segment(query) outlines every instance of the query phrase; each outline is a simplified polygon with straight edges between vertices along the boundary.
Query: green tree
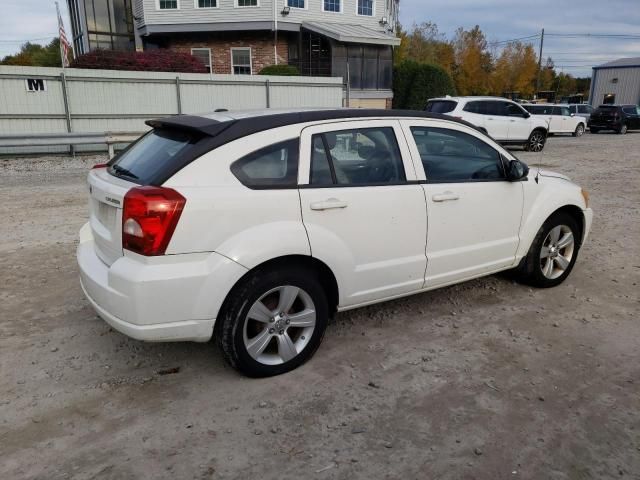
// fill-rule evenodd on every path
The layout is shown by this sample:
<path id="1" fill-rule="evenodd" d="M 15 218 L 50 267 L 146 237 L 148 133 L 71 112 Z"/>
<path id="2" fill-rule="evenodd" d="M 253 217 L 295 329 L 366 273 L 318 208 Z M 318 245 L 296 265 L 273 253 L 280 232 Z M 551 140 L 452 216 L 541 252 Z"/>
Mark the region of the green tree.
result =
<path id="1" fill-rule="evenodd" d="M 455 87 L 453 81 L 448 73 L 442 68 L 436 65 L 422 64 L 411 60 L 407 60 L 398 65 L 394 69 L 394 89 L 393 108 L 402 109 L 424 110 L 428 98 L 438 97 L 446 95 L 455 95 Z"/>
<path id="2" fill-rule="evenodd" d="M 28 42 L 22 45 L 19 52 L 13 55 L 4 56 L 0 64 L 5 65 L 33 66 L 56 67 L 61 67 L 60 47 L 59 38 L 54 38 L 50 43 L 44 46 Z"/>

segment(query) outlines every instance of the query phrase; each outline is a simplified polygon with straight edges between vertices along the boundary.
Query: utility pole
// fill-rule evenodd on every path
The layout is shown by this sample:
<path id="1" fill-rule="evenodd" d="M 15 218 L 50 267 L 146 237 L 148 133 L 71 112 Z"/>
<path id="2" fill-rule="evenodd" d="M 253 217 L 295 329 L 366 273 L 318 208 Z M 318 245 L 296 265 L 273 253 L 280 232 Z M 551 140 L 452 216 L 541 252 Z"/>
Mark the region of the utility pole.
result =
<path id="1" fill-rule="evenodd" d="M 539 57 L 538 68 L 536 86 L 536 97 L 537 99 L 537 94 L 540 90 L 541 73 L 542 63 L 543 41 L 544 43 L 544 27 L 541 32 L 540 46 L 539 53 Z"/>

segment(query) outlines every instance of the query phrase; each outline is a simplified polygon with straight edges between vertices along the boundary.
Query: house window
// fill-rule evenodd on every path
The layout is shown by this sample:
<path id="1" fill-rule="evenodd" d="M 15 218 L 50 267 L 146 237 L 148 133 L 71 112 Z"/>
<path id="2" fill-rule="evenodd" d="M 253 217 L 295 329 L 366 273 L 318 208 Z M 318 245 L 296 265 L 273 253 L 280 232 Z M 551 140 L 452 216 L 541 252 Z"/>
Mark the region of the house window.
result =
<path id="1" fill-rule="evenodd" d="M 254 7 L 258 6 L 258 0 L 236 0 L 236 6 L 239 7 Z"/>
<path id="2" fill-rule="evenodd" d="M 233 74 L 244 75 L 252 75 L 251 60 L 251 48 L 231 48 L 232 72 Z"/>
<path id="3" fill-rule="evenodd" d="M 305 0 L 287 0 L 287 5 L 290 7 L 295 8 L 299 8 L 304 9 L 305 7 Z"/>
<path id="4" fill-rule="evenodd" d="M 212 73 L 211 60 L 211 50 L 208 48 L 191 48 L 191 54 L 204 64 L 206 68 L 208 73 Z M 202 8 L 208 8 L 206 7 L 199 7 Z M 202 2 L 202 0 L 199 1 Z"/>
<path id="5" fill-rule="evenodd" d="M 197 0 L 197 8 L 217 8 L 217 0 Z"/>
<path id="6" fill-rule="evenodd" d="M 357 0 L 357 14 L 365 16 L 374 16 L 374 4 L 373 0 Z"/>
<path id="7" fill-rule="evenodd" d="M 333 12 L 341 12 L 341 0 L 323 0 L 323 9 L 324 11 Z"/>
<path id="8" fill-rule="evenodd" d="M 178 9 L 178 0 L 159 0 L 158 7 L 159 5 L 159 9 Z"/>

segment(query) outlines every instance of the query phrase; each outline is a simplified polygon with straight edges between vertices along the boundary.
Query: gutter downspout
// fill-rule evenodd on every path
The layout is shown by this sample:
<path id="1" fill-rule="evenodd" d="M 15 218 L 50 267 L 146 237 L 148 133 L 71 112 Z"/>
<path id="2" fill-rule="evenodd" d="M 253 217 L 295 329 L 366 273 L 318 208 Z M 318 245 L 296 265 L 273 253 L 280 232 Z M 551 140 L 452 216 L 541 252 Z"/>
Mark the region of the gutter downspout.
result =
<path id="1" fill-rule="evenodd" d="M 278 65 L 277 43 L 278 41 L 278 30 L 277 7 L 277 0 L 272 0 L 273 2 L 274 27 L 274 65 Z"/>

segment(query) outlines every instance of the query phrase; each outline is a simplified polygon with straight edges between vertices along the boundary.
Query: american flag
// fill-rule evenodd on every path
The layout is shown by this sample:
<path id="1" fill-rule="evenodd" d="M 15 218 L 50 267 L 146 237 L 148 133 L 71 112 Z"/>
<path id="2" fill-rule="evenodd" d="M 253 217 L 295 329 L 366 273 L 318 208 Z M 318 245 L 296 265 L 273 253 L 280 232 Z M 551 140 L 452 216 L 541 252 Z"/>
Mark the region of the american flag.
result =
<path id="1" fill-rule="evenodd" d="M 70 66 L 69 59 L 69 51 L 71 50 L 71 46 L 66 36 L 63 23 L 58 5 L 56 1 L 56 6 L 58 18 L 59 30 L 60 46 L 62 61 L 62 67 L 64 68 Z"/>

